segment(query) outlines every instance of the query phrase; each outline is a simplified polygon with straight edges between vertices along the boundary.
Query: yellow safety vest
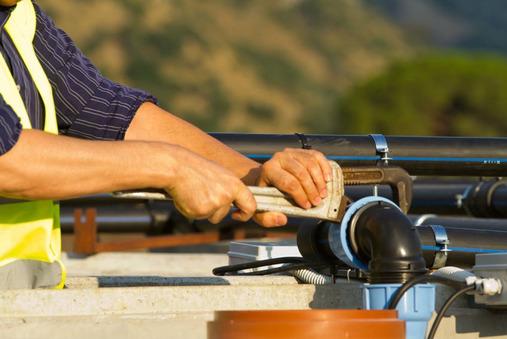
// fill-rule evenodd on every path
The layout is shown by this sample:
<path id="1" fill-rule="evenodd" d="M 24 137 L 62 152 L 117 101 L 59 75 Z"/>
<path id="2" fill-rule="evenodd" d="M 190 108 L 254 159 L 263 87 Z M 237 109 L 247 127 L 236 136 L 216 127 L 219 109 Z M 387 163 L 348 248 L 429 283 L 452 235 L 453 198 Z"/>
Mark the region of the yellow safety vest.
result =
<path id="1" fill-rule="evenodd" d="M 59 207 L 54 201 L 35 201 L 4 204 L 0 204 L 0 289 L 35 288 L 39 287 L 52 288 L 62 288 L 65 280 L 65 269 L 60 260 L 61 254 L 61 238 L 59 220 Z M 5 25 L 5 29 L 11 38 L 28 70 L 41 97 L 45 110 L 44 132 L 58 134 L 56 114 L 51 85 L 37 57 L 33 47 L 33 41 L 36 29 L 36 13 L 31 0 L 21 0 L 16 6 Z M 14 79 L 6 62 L 0 52 L 0 94 L 16 113 L 20 119 L 23 129 L 31 129 L 31 122 L 25 106 Z M 30 164 L 18 164 L 24 166 Z"/>

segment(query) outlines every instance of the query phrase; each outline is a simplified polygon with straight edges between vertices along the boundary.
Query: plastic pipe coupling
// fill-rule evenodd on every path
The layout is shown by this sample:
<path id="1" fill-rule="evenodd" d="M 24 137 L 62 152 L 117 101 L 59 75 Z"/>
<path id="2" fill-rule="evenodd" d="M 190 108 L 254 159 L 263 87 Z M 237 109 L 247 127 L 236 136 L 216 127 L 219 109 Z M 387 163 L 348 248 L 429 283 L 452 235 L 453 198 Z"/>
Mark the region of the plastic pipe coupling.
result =
<path id="1" fill-rule="evenodd" d="M 298 247 L 303 257 L 311 262 L 335 264 L 344 263 L 348 266 L 366 271 L 369 283 L 402 283 L 414 276 L 425 273 L 426 267 L 418 234 L 411 222 L 395 204 L 387 199 L 375 196 L 364 198 L 353 203 L 347 210 L 340 224 L 325 222 L 320 223 L 314 226 L 300 228 L 298 234 Z"/>

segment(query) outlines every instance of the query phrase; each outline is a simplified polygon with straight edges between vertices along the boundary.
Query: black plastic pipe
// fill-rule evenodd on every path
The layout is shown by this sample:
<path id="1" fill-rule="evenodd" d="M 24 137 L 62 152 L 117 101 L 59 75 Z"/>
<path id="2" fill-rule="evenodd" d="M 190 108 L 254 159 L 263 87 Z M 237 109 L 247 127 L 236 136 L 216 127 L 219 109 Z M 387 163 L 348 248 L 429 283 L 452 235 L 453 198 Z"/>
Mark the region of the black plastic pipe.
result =
<path id="1" fill-rule="evenodd" d="M 507 181 L 463 182 L 452 182 L 441 180 L 414 182 L 412 191 L 413 196 L 410 213 L 417 214 L 430 213 L 440 215 L 467 215 L 476 217 L 493 218 L 507 218 Z M 373 194 L 373 186 L 346 186 L 346 195 L 354 201 Z M 386 186 L 380 186 L 378 189 L 378 194 L 391 200 L 393 199 L 392 193 L 390 188 Z"/>
<path id="2" fill-rule="evenodd" d="M 90 207 L 96 209 L 96 223 L 100 232 L 115 233 L 158 233 L 163 232 L 168 223 L 171 216 L 171 208 L 153 208 L 148 204 L 140 204 L 92 205 L 88 204 L 79 207 Z M 74 214 L 75 206 L 63 204 L 60 213 L 60 220 L 62 232 L 71 234 L 74 230 Z"/>
<path id="3" fill-rule="evenodd" d="M 463 205 L 468 214 L 473 216 L 494 218 L 507 217 L 507 181 L 488 181 L 486 182 L 481 182 L 470 187 L 465 193 L 464 203 Z"/>
<path id="4" fill-rule="evenodd" d="M 412 202 L 409 212 L 415 214 L 424 214 L 428 213 L 450 215 L 465 215 L 466 213 L 462 205 L 462 194 L 471 184 L 424 183 L 420 183 L 415 181 L 412 187 Z M 346 186 L 345 190 L 346 194 L 351 200 L 356 201 L 360 199 L 374 194 L 374 186 Z M 377 194 L 388 199 L 393 200 L 392 190 L 387 186 L 377 186 Z"/>
<path id="5" fill-rule="evenodd" d="M 434 230 L 431 226 L 440 226 L 444 228 L 449 240 L 446 265 L 468 268 L 473 266 L 475 262 L 475 255 L 478 253 L 490 253 L 507 252 L 507 219 L 487 219 L 455 217 L 415 216 L 410 216 L 412 222 L 420 224 L 417 228 L 422 244 L 425 259 L 430 269 L 435 261 L 435 256 L 442 249 L 441 245 L 436 243 Z"/>
<path id="6" fill-rule="evenodd" d="M 387 155 L 389 165 L 402 167 L 412 175 L 482 176 L 507 176 L 507 138 L 474 138 L 452 137 L 417 137 L 385 136 L 389 150 Z M 312 148 L 323 152 L 329 159 L 338 161 L 342 166 L 369 166 L 384 162 L 382 153 L 378 153 L 373 137 L 369 136 L 331 135 L 303 135 L 243 134 L 213 133 L 212 136 L 247 156 L 259 161 L 264 161 L 270 158 L 272 154 L 287 147 L 298 148 Z"/>
<path id="7" fill-rule="evenodd" d="M 459 215 L 467 215 L 476 217 L 495 218 L 507 218 L 507 181 L 467 182 L 452 182 L 439 180 L 431 181 L 415 181 L 412 188 L 413 196 L 411 207 L 409 213 L 414 214 Z M 122 206 L 128 206 L 135 209 L 143 206 L 148 202 L 144 200 L 120 200 L 107 194 L 84 197 L 60 202 L 61 206 L 65 208 L 107 207 Z M 347 186 L 345 190 L 348 197 L 355 201 L 374 194 L 374 186 Z M 377 191 L 379 196 L 392 200 L 394 199 L 391 188 L 387 186 L 378 186 Z M 170 202 L 159 202 L 157 210 L 166 210 L 171 209 Z"/>
<path id="8" fill-rule="evenodd" d="M 95 194 L 72 199 L 64 200 L 60 201 L 61 206 L 69 207 L 84 208 L 88 207 L 111 206 L 123 206 L 121 205 L 130 206 L 136 206 L 145 205 L 148 201 L 145 199 L 131 199 L 125 200 L 116 198 L 111 194 Z"/>
<path id="9" fill-rule="evenodd" d="M 431 214 L 427 214 L 425 215 L 410 215 L 409 218 L 416 226 L 425 225 L 441 225 L 448 229 L 464 229 L 468 230 L 473 229 L 491 231 L 507 231 L 507 220 L 503 219 L 472 218 L 468 217 L 450 216 L 438 216 Z M 505 246 L 507 249 L 507 242 L 505 242 Z"/>
<path id="10" fill-rule="evenodd" d="M 151 202 L 146 202 L 129 204 L 122 200 L 101 200 L 96 204 L 87 196 L 88 201 L 82 205 L 73 201 L 61 202 L 61 228 L 64 233 L 74 233 L 74 212 L 76 208 L 84 209 L 93 207 L 96 211 L 96 222 L 99 232 L 110 233 L 136 233 L 159 234 L 198 232 L 225 229 L 233 229 L 239 226 L 248 229 L 259 229 L 258 224 L 251 220 L 245 223 L 240 223 L 229 216 L 224 219 L 220 224 L 212 224 L 206 220 L 201 220 L 190 222 L 175 210 L 172 204 L 166 202 L 158 204 Z M 318 222 L 311 219 L 289 218 L 288 224 L 284 228 L 279 228 L 273 231 L 288 232 L 295 231 L 300 225 L 314 224 Z"/>

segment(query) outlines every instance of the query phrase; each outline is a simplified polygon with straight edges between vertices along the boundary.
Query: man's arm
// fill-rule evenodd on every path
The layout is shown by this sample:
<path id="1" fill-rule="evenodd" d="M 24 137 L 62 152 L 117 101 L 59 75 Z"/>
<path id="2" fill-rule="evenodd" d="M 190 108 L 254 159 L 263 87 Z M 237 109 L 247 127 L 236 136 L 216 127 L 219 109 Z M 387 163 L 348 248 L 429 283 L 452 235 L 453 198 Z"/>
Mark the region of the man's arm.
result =
<path id="1" fill-rule="evenodd" d="M 249 159 L 220 142 L 198 128 L 151 103 L 144 103 L 136 113 L 125 135 L 125 140 L 145 140 L 158 141 L 181 146 L 232 171 L 248 185 L 274 186 L 290 194 L 299 205 L 305 208 L 309 208 L 313 205 L 318 205 L 327 194 L 326 189 L 326 181 L 330 179 L 331 169 L 326 159 L 320 152 L 295 149 L 288 149 L 274 155 L 272 159 L 262 166 L 256 162 Z M 288 221 L 284 215 L 277 213 L 260 213 L 255 216 L 256 221 L 265 226 L 276 226 L 283 225 Z"/>
<path id="2" fill-rule="evenodd" d="M 32 199 L 62 199 L 101 192 L 148 187 L 164 189 L 172 196 L 178 209 L 189 218 L 198 219 L 208 219 L 212 222 L 218 222 L 227 214 L 233 202 L 240 210 L 234 216 L 239 220 L 248 220 L 255 210 L 255 202 L 250 192 L 234 174 L 180 147 L 157 142 L 133 141 L 129 142 L 89 141 L 54 135 L 35 130 L 23 130 L 13 148 L 0 157 L 0 195 L 13 198 Z"/>
<path id="3" fill-rule="evenodd" d="M 144 140 L 157 141 L 179 145 L 204 157 L 232 171 L 248 185 L 255 185 L 259 175 L 261 164 L 249 159 L 210 136 L 195 126 L 151 103 L 144 103 L 136 113 L 125 135 L 125 140 Z"/>

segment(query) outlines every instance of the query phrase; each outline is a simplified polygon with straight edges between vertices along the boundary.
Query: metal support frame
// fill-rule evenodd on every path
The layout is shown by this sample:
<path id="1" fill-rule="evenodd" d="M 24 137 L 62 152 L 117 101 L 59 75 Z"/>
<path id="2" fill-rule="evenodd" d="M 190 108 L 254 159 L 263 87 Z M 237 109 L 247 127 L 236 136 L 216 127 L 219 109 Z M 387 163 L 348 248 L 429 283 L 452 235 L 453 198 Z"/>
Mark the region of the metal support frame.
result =
<path id="1" fill-rule="evenodd" d="M 137 239 L 118 241 L 99 242 L 98 229 L 96 220 L 97 212 L 95 208 L 89 208 L 85 210 L 81 209 L 75 209 L 74 214 L 74 253 L 89 255 L 104 252 L 128 251 L 132 250 L 162 248 L 190 245 L 208 244 L 226 240 L 240 240 L 248 238 L 257 238 L 261 237 L 276 238 L 291 238 L 295 237 L 295 233 L 285 232 L 273 232 L 265 231 L 261 229 L 247 232 L 244 228 L 227 228 L 216 231 L 197 233 L 141 237 Z"/>

